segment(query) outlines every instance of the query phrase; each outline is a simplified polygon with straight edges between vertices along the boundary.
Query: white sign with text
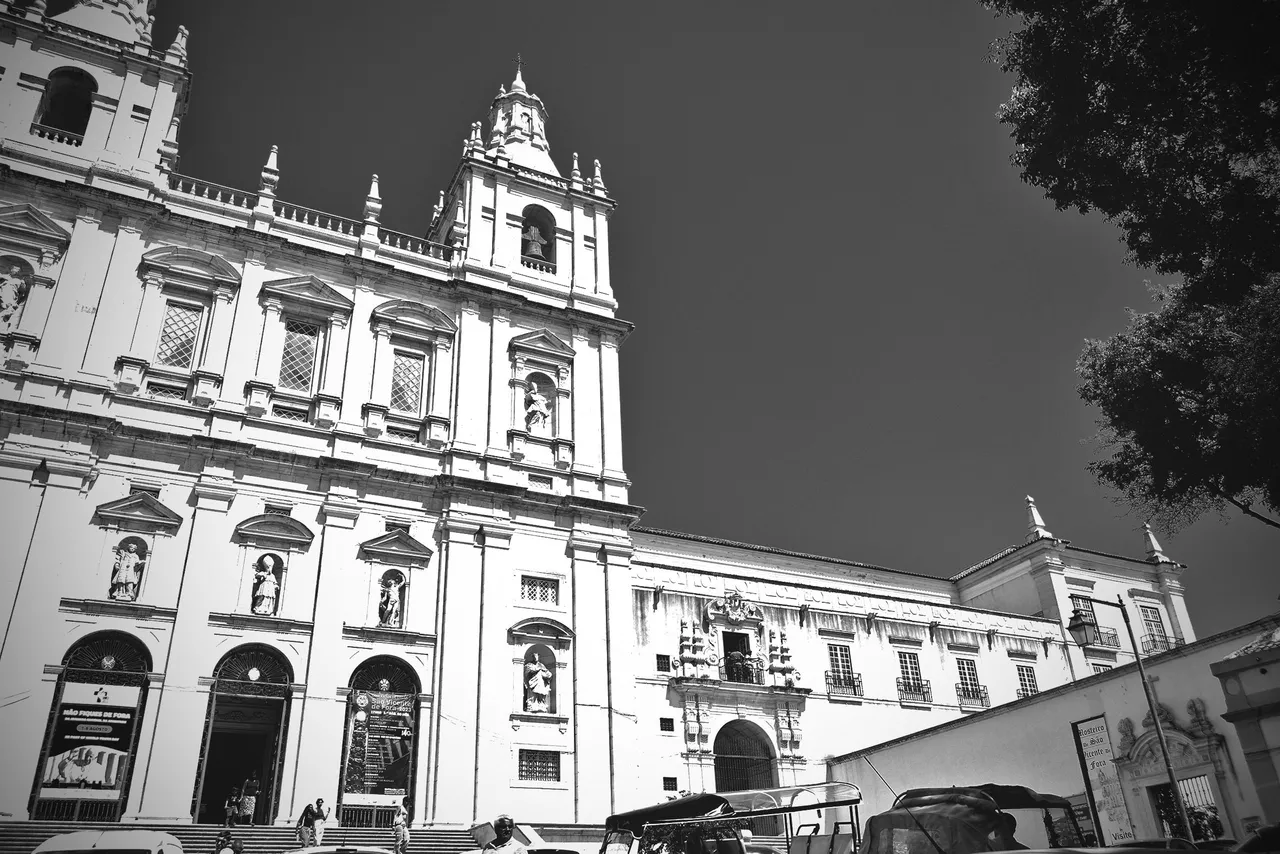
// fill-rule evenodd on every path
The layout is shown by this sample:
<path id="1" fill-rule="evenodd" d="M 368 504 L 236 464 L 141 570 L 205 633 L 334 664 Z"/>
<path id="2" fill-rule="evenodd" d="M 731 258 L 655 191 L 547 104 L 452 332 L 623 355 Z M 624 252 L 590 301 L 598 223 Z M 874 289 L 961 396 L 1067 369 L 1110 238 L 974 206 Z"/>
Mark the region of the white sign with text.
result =
<path id="1" fill-rule="evenodd" d="M 1135 836 L 1125 802 L 1117 768 L 1114 763 L 1111 740 L 1104 716 L 1097 717 L 1072 723 L 1073 732 L 1078 748 L 1084 775 L 1097 820 L 1100 847 L 1134 840 Z"/>

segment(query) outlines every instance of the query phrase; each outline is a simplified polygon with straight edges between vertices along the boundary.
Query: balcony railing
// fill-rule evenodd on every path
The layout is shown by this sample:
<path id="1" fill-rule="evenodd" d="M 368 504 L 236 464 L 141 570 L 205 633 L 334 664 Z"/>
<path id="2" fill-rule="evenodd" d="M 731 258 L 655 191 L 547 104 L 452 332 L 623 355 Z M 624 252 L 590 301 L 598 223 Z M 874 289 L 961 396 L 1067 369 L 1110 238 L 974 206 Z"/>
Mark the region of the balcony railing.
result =
<path id="1" fill-rule="evenodd" d="M 521 256 L 521 264 L 526 267 L 545 273 L 552 274 L 556 273 L 556 265 L 543 259 L 540 259 L 527 256 Z"/>
<path id="2" fill-rule="evenodd" d="M 844 696 L 864 697 L 864 689 L 861 674 L 851 673 L 842 673 L 832 674 L 829 670 L 825 675 L 828 694 Z"/>
<path id="3" fill-rule="evenodd" d="M 169 186 L 172 191 L 222 204 L 230 205 L 244 209 L 252 210 L 258 202 L 257 194 L 217 184 L 188 176 L 173 173 L 169 177 Z"/>
<path id="4" fill-rule="evenodd" d="M 1021 699 L 1037 695 L 1039 693 L 1038 689 L 1024 688 L 1017 689 L 1016 695 L 1018 699 Z"/>
<path id="5" fill-rule="evenodd" d="M 1097 646 L 1119 649 L 1120 645 L 1118 630 L 1099 627 L 1097 630 L 1098 634 L 1098 639 Z"/>
<path id="6" fill-rule="evenodd" d="M 1165 652 L 1185 644 L 1185 640 L 1178 636 L 1149 634 L 1143 636 L 1141 640 L 1142 654 L 1155 654 Z"/>
<path id="7" fill-rule="evenodd" d="M 931 684 L 929 680 L 914 680 L 898 677 L 896 682 L 899 700 L 924 703 L 933 703 L 932 697 Z"/>
<path id="8" fill-rule="evenodd" d="M 963 707 L 987 708 L 991 706 L 987 686 L 962 683 L 956 683 L 956 689 L 959 705 Z"/>
<path id="9" fill-rule="evenodd" d="M 38 123 L 33 123 L 31 127 L 31 133 L 43 139 L 76 147 L 82 146 L 84 135 L 72 133 Z"/>
<path id="10" fill-rule="evenodd" d="M 747 658 L 739 653 L 731 653 L 720 665 L 720 678 L 725 681 L 742 684 L 759 685 L 764 685 L 764 665 L 762 660 L 757 658 Z"/>

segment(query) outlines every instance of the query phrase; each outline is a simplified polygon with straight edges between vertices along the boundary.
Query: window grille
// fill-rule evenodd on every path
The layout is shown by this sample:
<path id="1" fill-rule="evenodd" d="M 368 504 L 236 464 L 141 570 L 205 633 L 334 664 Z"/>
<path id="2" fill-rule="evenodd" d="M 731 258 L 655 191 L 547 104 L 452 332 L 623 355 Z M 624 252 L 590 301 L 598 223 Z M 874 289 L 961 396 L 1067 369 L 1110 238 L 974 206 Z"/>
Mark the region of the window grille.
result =
<path id="1" fill-rule="evenodd" d="M 838 680 L 843 681 L 851 679 L 853 674 L 850 647 L 842 644 L 829 644 L 830 675 Z"/>
<path id="2" fill-rule="evenodd" d="M 272 416 L 279 419 L 301 423 L 306 423 L 309 419 L 309 415 L 307 410 L 294 408 L 285 406 L 274 405 L 272 408 Z"/>
<path id="3" fill-rule="evenodd" d="M 529 576 L 522 576 L 521 583 L 521 599 L 528 601 L 553 605 L 559 605 L 559 580 L 541 578 Z"/>
<path id="4" fill-rule="evenodd" d="M 279 387 L 292 390 L 310 391 L 314 372 L 320 330 L 316 325 L 286 320 L 284 342 L 279 375 Z"/>
<path id="5" fill-rule="evenodd" d="M 1038 693 L 1038 686 L 1034 669 L 1032 666 L 1024 665 L 1017 665 L 1016 667 L 1019 684 L 1019 689 L 1018 696 L 1023 697 L 1032 696 Z"/>
<path id="6" fill-rule="evenodd" d="M 656 654 L 656 671 L 665 673 L 671 672 L 671 656 L 663 654 Z"/>
<path id="7" fill-rule="evenodd" d="M 905 683 L 918 686 L 922 683 L 921 672 L 917 653 L 909 652 L 899 651 L 898 656 L 902 678 Z"/>
<path id="8" fill-rule="evenodd" d="M 1147 634 L 1160 638 L 1166 637 L 1166 632 L 1161 613 L 1156 607 L 1151 606 L 1141 605 L 1139 608 Z"/>
<path id="9" fill-rule="evenodd" d="M 421 431 L 418 429 L 414 429 L 392 426 L 388 425 L 386 429 L 385 434 L 388 439 L 407 442 L 415 442 L 419 441 Z"/>
<path id="10" fill-rule="evenodd" d="M 142 493 L 147 494 L 154 498 L 159 499 L 160 495 L 160 487 L 147 486 L 134 484 L 130 484 L 129 493 L 131 495 Z"/>
<path id="11" fill-rule="evenodd" d="M 549 491 L 552 489 L 553 482 L 551 477 L 530 474 L 529 479 L 530 488 Z"/>
<path id="12" fill-rule="evenodd" d="M 661 717 L 659 720 L 659 727 L 661 732 L 675 732 L 674 719 L 669 717 Z"/>
<path id="13" fill-rule="evenodd" d="M 268 515 L 291 516 L 291 507 L 284 505 L 276 505 L 266 504 L 264 510 L 264 514 Z"/>
<path id="14" fill-rule="evenodd" d="M 523 780 L 560 782 L 560 752 L 554 751 L 519 749 L 519 758 L 518 779 Z"/>
<path id="15" fill-rule="evenodd" d="M 663 791 L 678 791 L 678 778 L 674 777 L 664 777 L 662 778 L 663 784 Z"/>
<path id="16" fill-rule="evenodd" d="M 186 400 L 186 389 L 180 386 L 174 386 L 161 383 L 150 382 L 146 385 L 149 397 L 166 400 Z"/>
<path id="17" fill-rule="evenodd" d="M 1091 666 L 1095 675 L 1113 670 L 1111 665 L 1094 663 Z"/>
<path id="18" fill-rule="evenodd" d="M 975 661 L 967 658 L 957 658 L 957 665 L 960 683 L 965 691 L 969 691 L 975 694 L 979 692 L 981 685 L 979 681 Z"/>
<path id="19" fill-rule="evenodd" d="M 185 369 L 191 367 L 194 359 L 202 311 L 197 307 L 171 302 L 167 304 L 155 360 L 161 365 Z"/>
<path id="20" fill-rule="evenodd" d="M 1093 618 L 1096 624 L 1096 616 L 1092 602 L 1087 597 L 1079 596 L 1071 596 L 1070 599 L 1073 610 L 1079 610 Z"/>
<path id="21" fill-rule="evenodd" d="M 423 356 L 415 354 L 396 351 L 394 355 L 390 404 L 393 410 L 415 414 L 420 412 L 424 361 Z"/>

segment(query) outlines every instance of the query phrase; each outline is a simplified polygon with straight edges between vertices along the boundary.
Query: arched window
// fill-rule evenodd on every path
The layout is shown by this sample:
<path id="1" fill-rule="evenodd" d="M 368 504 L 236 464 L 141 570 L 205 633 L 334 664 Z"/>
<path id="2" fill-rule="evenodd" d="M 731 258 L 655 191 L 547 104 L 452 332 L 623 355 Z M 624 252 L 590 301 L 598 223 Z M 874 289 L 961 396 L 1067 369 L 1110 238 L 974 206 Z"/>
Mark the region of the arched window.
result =
<path id="1" fill-rule="evenodd" d="M 134 601 L 138 598 L 143 574 L 149 555 L 147 542 L 143 538 L 136 536 L 129 536 L 121 540 L 113 549 L 115 557 L 113 562 L 109 593 L 110 598 L 117 601 Z"/>
<path id="2" fill-rule="evenodd" d="M 555 713 L 557 705 L 556 699 L 557 687 L 556 658 L 551 649 L 543 644 L 535 644 L 526 651 L 524 658 L 524 711 L 530 713 Z"/>
<path id="3" fill-rule="evenodd" d="M 549 211 L 539 205 L 529 205 L 523 208 L 521 230 L 521 259 L 524 266 L 547 272 L 555 272 L 556 251 L 555 222 Z"/>
<path id="4" fill-rule="evenodd" d="M 265 644 L 245 644 L 228 652 L 213 670 L 213 683 L 209 701 L 192 805 L 192 816 L 197 823 L 224 823 L 226 799 L 233 787 L 241 792 L 239 820 L 245 824 L 272 824 L 277 815 L 287 733 L 289 701 L 292 696 L 293 667 L 281 652 Z"/>
<path id="5" fill-rule="evenodd" d="M 129 786 L 152 661 L 146 646 L 136 638 L 123 632 L 107 631 L 90 634 L 71 647 L 64 656 L 49 724 L 40 757 L 40 771 L 29 809 L 33 820 L 118 821 L 127 799 Z"/>
<path id="6" fill-rule="evenodd" d="M 337 817 L 343 827 L 389 827 L 397 805 L 406 796 L 412 798 L 412 782 L 415 778 L 419 681 L 412 668 L 400 659 L 380 655 L 366 661 L 353 672 L 350 682 Z"/>
<path id="7" fill-rule="evenodd" d="M 554 436 L 554 428 L 556 389 L 554 382 L 547 374 L 540 372 L 532 372 L 526 378 L 526 391 L 524 405 L 525 430 L 532 435 Z"/>
<path id="8" fill-rule="evenodd" d="M 23 259 L 10 255 L 0 256 L 0 333 L 16 328 L 21 315 L 21 308 L 25 303 L 32 284 L 34 273 L 32 265 Z"/>
<path id="9" fill-rule="evenodd" d="M 38 124 L 82 137 L 86 130 L 92 108 L 92 97 L 99 90 L 95 79 L 83 70 L 75 68 L 60 68 L 50 74 L 42 102 Z"/>

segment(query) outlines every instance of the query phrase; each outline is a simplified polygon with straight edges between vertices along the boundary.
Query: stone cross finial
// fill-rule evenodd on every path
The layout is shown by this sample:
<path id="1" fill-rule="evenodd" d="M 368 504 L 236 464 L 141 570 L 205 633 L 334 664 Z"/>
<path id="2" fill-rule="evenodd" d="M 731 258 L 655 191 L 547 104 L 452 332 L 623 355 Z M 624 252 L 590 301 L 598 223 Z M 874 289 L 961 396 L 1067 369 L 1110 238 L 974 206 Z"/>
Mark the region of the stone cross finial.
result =
<path id="1" fill-rule="evenodd" d="M 185 66 L 187 58 L 187 40 L 190 33 L 185 26 L 179 26 L 177 33 L 173 42 L 166 53 L 166 61 Z"/>
<path id="2" fill-rule="evenodd" d="M 33 20 L 39 20 L 45 17 L 47 10 L 47 0 L 33 0 L 27 10 L 27 18 Z"/>
<path id="3" fill-rule="evenodd" d="M 1025 541 L 1029 543 L 1040 539 L 1053 538 L 1052 533 L 1047 529 L 1033 498 L 1028 495 L 1026 501 L 1028 516 L 1028 532 Z"/>
<path id="4" fill-rule="evenodd" d="M 573 152 L 573 163 L 571 173 L 571 178 L 574 180 L 581 181 L 581 174 L 579 166 L 579 161 L 578 152 Z"/>
<path id="5" fill-rule="evenodd" d="M 267 161 L 261 172 L 260 193 L 264 195 L 274 196 L 280 177 L 278 166 L 278 146 L 272 145 Z"/>
<path id="6" fill-rule="evenodd" d="M 377 225 L 382 207 L 382 203 L 379 195 L 378 176 L 375 172 L 372 176 L 370 189 L 365 201 L 364 212 L 364 221 L 373 224 Z"/>
<path id="7" fill-rule="evenodd" d="M 1144 523 L 1144 541 L 1148 561 L 1155 563 L 1173 563 L 1172 559 L 1168 558 L 1163 552 L 1162 548 L 1156 539 L 1149 523 Z"/>

